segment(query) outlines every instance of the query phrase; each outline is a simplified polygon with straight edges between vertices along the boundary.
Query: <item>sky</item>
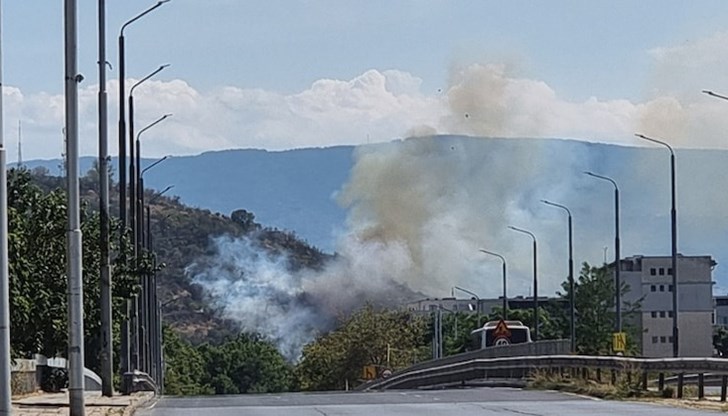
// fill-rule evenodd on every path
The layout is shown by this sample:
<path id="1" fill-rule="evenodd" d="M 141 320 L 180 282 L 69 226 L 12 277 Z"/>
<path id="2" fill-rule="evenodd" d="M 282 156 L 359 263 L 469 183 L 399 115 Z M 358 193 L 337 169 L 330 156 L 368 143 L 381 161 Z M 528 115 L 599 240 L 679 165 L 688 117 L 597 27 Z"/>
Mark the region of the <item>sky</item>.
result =
<path id="1" fill-rule="evenodd" d="M 168 112 L 174 115 L 145 134 L 143 156 L 185 155 L 230 148 L 282 149 L 377 142 L 419 134 L 444 133 L 512 137 L 567 137 L 581 140 L 641 145 L 633 136 L 636 131 L 662 138 L 679 147 L 726 147 L 722 134 L 728 127 L 728 103 L 700 93 L 703 88 L 728 93 L 728 3 L 716 0 L 684 1 L 442 1 L 434 0 L 308 1 L 172 0 L 129 26 L 125 32 L 127 87 L 167 62 L 170 66 L 135 90 L 135 124 L 141 128 Z M 63 2 L 6 0 L 2 4 L 3 33 L 4 133 L 10 161 L 17 159 L 18 123 L 22 124 L 23 159 L 56 158 L 63 152 Z M 97 96 L 98 90 L 97 1 L 79 0 L 79 69 L 85 79 L 80 86 L 80 137 L 82 155 L 97 155 Z M 107 42 L 110 152 L 116 153 L 118 109 L 118 38 L 121 25 L 156 2 L 133 0 L 109 0 L 107 6 Z"/>

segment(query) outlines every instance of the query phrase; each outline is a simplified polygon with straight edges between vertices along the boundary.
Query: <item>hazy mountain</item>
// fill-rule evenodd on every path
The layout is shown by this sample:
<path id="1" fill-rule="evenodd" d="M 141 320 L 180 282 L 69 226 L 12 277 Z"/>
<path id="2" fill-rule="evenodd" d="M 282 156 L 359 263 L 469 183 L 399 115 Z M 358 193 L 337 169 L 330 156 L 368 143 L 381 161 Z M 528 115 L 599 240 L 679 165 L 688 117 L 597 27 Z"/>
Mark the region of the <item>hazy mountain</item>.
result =
<path id="1" fill-rule="evenodd" d="M 422 181 L 440 180 L 444 176 L 448 177 L 447 187 L 435 189 L 434 198 L 448 197 L 452 204 L 439 205 L 438 209 L 451 220 L 468 204 L 483 215 L 482 224 L 455 220 L 443 224 L 462 234 L 476 232 L 482 237 L 469 235 L 458 244 L 451 242 L 453 250 L 473 249 L 476 257 L 479 244 L 511 254 L 514 294 L 527 294 L 529 290 L 529 245 L 505 228 L 511 224 L 532 229 L 539 237 L 540 272 L 544 277 L 544 291 L 556 290 L 564 277 L 565 229 L 563 214 L 540 203 L 540 199 L 549 199 L 569 206 L 574 216 L 575 259 L 601 264 L 606 252 L 608 261 L 613 258 L 614 229 L 613 192 L 611 185 L 583 175 L 585 169 L 611 177 L 620 185 L 621 207 L 622 255 L 670 255 L 670 221 L 669 154 L 665 148 L 634 148 L 557 139 L 484 139 L 444 136 L 415 149 L 409 141 L 367 146 L 360 153 L 350 146 L 304 149 L 276 152 L 257 150 L 227 150 L 186 157 L 172 157 L 147 172 L 145 179 L 147 187 L 159 189 L 175 185 L 168 195 L 177 195 L 184 203 L 229 215 L 234 209 L 243 208 L 254 213 L 261 224 L 292 231 L 310 243 L 326 251 L 333 250 L 336 232 L 345 229 L 346 212 L 335 202 L 335 195 L 350 178 L 359 153 L 368 154 L 368 162 L 376 161 L 380 150 L 382 157 L 405 157 L 403 165 L 418 157 Z M 728 152 L 716 150 L 678 150 L 677 155 L 679 239 L 679 251 L 687 255 L 711 254 L 720 264 L 728 260 L 725 242 L 727 221 L 728 181 L 720 174 L 728 162 Z M 483 261 L 467 258 L 473 264 L 461 278 L 460 284 L 481 285 L 476 276 L 493 272 Z M 44 166 L 57 173 L 59 160 L 26 162 L 27 167 Z M 714 276 L 722 288 L 727 286 L 719 265 Z M 91 166 L 93 158 L 83 158 L 82 171 Z M 448 238 L 446 231 L 435 236 L 435 241 Z M 497 293 L 497 287 L 490 287 L 482 291 Z M 411 148 L 408 153 L 400 153 L 409 143 Z M 462 253 L 452 258 L 462 263 Z M 147 166 L 155 161 L 145 159 L 142 165 Z M 407 187 L 418 181 L 410 178 Z M 391 179 L 402 180 L 394 172 Z"/>
<path id="2" fill-rule="evenodd" d="M 352 165 L 352 145 L 320 149 L 315 148 L 275 152 L 260 150 L 233 150 L 203 153 L 195 156 L 171 157 L 144 173 L 145 186 L 160 190 L 170 185 L 175 186 L 165 195 L 177 195 L 185 204 L 229 215 L 235 209 L 243 208 L 255 214 L 257 222 L 265 225 L 295 232 L 299 237 L 328 252 L 333 249 L 332 232 L 344 222 L 345 213 L 334 200 L 334 195 L 346 180 Z M 32 160 L 23 163 L 29 168 L 44 167 L 54 174 L 60 174 L 60 159 L 50 160 Z M 93 165 L 94 157 L 83 157 L 80 161 L 81 172 L 87 172 Z M 144 169 L 157 159 L 144 159 L 141 164 Z"/>

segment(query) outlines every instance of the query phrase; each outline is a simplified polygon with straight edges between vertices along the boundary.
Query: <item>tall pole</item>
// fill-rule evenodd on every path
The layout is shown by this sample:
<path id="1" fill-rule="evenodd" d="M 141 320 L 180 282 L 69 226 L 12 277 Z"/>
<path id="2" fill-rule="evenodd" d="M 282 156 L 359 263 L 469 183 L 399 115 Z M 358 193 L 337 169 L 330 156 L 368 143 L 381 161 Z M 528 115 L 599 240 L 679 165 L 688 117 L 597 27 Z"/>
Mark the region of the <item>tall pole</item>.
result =
<path id="1" fill-rule="evenodd" d="M 497 257 L 502 261 L 502 284 L 503 292 L 502 296 L 503 300 L 502 307 L 502 318 L 504 321 L 507 320 L 507 298 L 506 281 L 507 277 L 506 260 L 503 256 L 494 252 L 488 251 L 489 250 L 480 249 L 481 252 Z"/>
<path id="2" fill-rule="evenodd" d="M 139 341 L 141 350 L 140 355 L 141 366 L 144 372 L 152 373 L 152 365 L 151 358 L 153 351 L 153 345 L 154 341 L 151 339 L 154 335 L 151 331 L 153 324 L 154 304 L 153 293 L 154 289 L 151 283 L 151 276 L 141 276 L 142 282 L 142 287 L 140 303 L 140 337 Z M 135 156 L 136 162 L 136 172 L 135 176 L 138 182 L 137 187 L 137 192 L 134 198 L 136 203 L 134 207 L 136 211 L 135 238 L 135 252 L 138 260 L 143 250 L 143 183 L 141 169 L 141 135 L 148 130 L 172 115 L 170 114 L 165 114 L 139 131 L 136 137 L 136 152 Z M 169 65 L 163 65 L 133 86 L 133 89 Z M 130 92 L 130 106 L 132 102 L 133 95 Z M 133 117 L 130 112 L 130 119 Z"/>
<path id="3" fill-rule="evenodd" d="M 123 24 L 120 30 L 118 40 L 119 62 L 119 124 L 118 133 L 119 161 L 118 165 L 119 171 L 119 192 L 120 218 L 122 229 L 120 236 L 120 249 L 123 255 L 125 251 L 124 232 L 127 224 L 126 217 L 126 188 L 127 184 L 126 171 L 126 144 L 125 101 L 125 45 L 124 30 L 131 24 L 170 0 L 160 0 L 156 4 L 137 15 Z M 136 369 L 136 364 L 132 365 L 132 350 L 134 349 L 136 333 L 133 340 L 129 332 L 129 319 L 131 310 L 135 308 L 127 299 L 125 318 L 122 324 L 122 347 L 121 368 L 122 374 L 128 371 L 132 366 Z M 122 261 L 126 260 L 122 256 Z"/>
<path id="4" fill-rule="evenodd" d="M 157 295 L 156 272 L 156 257 L 153 252 L 151 230 L 151 213 L 150 206 L 155 200 L 174 187 L 174 185 L 170 185 L 150 199 L 146 207 L 147 219 L 146 225 L 147 229 L 146 233 L 147 239 L 147 252 L 152 253 L 153 269 L 150 277 L 149 286 L 149 296 L 151 305 L 149 314 L 150 320 L 150 370 L 153 378 L 156 382 L 161 392 L 163 387 L 162 360 L 162 350 L 161 322 L 161 312 Z M 142 171 L 140 177 L 143 178 L 143 174 L 149 169 L 166 160 L 167 155 L 149 166 Z"/>
<path id="5" fill-rule="evenodd" d="M 164 64 L 134 84 L 130 89 L 128 98 L 129 116 L 129 157 L 130 161 L 129 170 L 129 192 L 130 196 L 129 201 L 129 222 L 132 228 L 132 233 L 134 244 L 134 253 L 135 259 L 138 254 L 139 244 L 139 224 L 142 222 L 138 220 L 139 215 L 138 202 L 139 169 L 140 157 L 138 147 L 138 137 L 136 141 L 137 145 L 137 149 L 135 152 L 134 123 L 134 90 L 146 81 L 170 65 Z"/>
<path id="6" fill-rule="evenodd" d="M 672 274 L 672 285 L 673 289 L 672 293 L 673 311 L 672 327 L 673 337 L 673 357 L 679 357 L 679 337 L 678 314 L 678 278 L 677 255 L 677 222 L 676 199 L 676 179 L 675 154 L 673 148 L 667 143 L 663 141 L 654 139 L 641 134 L 636 134 L 637 137 L 666 147 L 670 152 L 671 186 L 671 252 Z M 712 95 L 720 98 L 724 97 L 717 94 L 713 93 L 709 95 Z"/>
<path id="7" fill-rule="evenodd" d="M 0 415 L 7 416 L 12 414 L 11 395 L 11 366 L 10 331 L 9 282 L 8 247 L 7 183 L 6 160 L 6 150 L 4 145 L 3 122 L 3 97 L 0 89 Z M 2 7 L 0 3 L 0 87 L 2 86 Z"/>
<path id="8" fill-rule="evenodd" d="M 611 178 L 590 172 L 583 172 L 586 174 L 598 179 L 610 182 L 614 188 L 615 214 L 615 296 L 615 332 L 619 333 L 622 332 L 621 309 L 621 280 L 620 273 L 621 269 L 620 248 L 619 204 L 619 189 L 617 183 Z"/>
<path id="9" fill-rule="evenodd" d="M 84 391 L 84 333 L 83 310 L 82 253 L 82 236 L 80 228 L 80 203 L 78 153 L 78 84 L 83 78 L 77 71 L 77 27 L 76 0 L 65 0 L 65 105 L 67 176 L 68 218 L 67 239 L 68 306 L 69 341 L 68 345 L 69 371 L 69 407 L 71 416 L 81 416 L 85 414 Z"/>
<path id="10" fill-rule="evenodd" d="M 575 321 L 575 295 L 574 278 L 573 255 L 573 240 L 572 215 L 570 210 L 566 206 L 545 200 L 541 200 L 542 203 L 564 210 L 568 216 L 568 240 L 569 258 L 568 262 L 569 278 L 568 276 L 570 294 L 569 298 L 570 308 L 570 338 L 571 342 L 570 345 L 572 354 L 576 352 Z"/>
<path id="11" fill-rule="evenodd" d="M 530 236 L 533 241 L 533 285 L 534 291 L 533 295 L 534 297 L 533 304 L 534 326 L 534 340 L 537 341 L 539 340 L 539 327 L 538 294 L 537 264 L 537 242 L 536 238 L 534 234 L 526 230 L 512 226 L 509 226 L 510 229 Z"/>
<path id="12" fill-rule="evenodd" d="M 109 247 L 109 187 L 108 164 L 108 125 L 106 78 L 106 51 L 105 0 L 98 0 L 98 47 L 99 83 L 98 106 L 99 130 L 99 157 L 98 161 L 100 197 L 100 239 L 99 243 L 100 251 L 100 283 L 101 335 L 101 366 L 102 394 L 110 398 L 113 394 L 113 359 L 112 306 L 111 283 Z"/>

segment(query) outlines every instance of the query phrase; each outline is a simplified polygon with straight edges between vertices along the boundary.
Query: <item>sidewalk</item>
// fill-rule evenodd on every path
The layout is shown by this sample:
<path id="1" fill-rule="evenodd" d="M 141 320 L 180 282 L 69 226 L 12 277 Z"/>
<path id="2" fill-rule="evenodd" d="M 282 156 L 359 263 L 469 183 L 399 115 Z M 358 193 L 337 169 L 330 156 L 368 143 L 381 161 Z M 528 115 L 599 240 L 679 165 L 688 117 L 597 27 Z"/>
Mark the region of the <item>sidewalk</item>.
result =
<path id="1" fill-rule="evenodd" d="M 139 392 L 128 396 L 116 395 L 110 398 L 102 396 L 100 392 L 85 392 L 85 400 L 86 416 L 132 415 L 135 409 L 153 399 L 155 395 L 151 392 Z M 69 401 L 67 392 L 65 393 L 44 393 L 13 399 L 13 416 L 69 415 Z"/>

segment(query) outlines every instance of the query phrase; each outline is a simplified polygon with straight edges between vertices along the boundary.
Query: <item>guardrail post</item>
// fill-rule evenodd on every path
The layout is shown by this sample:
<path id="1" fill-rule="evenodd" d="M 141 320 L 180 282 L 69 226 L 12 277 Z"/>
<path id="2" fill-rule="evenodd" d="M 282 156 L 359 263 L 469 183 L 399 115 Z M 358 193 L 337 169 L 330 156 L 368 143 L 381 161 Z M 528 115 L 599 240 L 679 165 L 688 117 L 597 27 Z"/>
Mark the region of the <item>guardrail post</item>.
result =
<path id="1" fill-rule="evenodd" d="M 643 371 L 641 377 L 642 375 L 642 390 L 646 391 L 647 389 L 648 391 L 648 375 L 647 371 Z"/>
<path id="2" fill-rule="evenodd" d="M 601 375 L 601 368 L 597 368 L 596 371 L 596 379 L 598 383 L 601 383 L 602 380 Z"/>
<path id="3" fill-rule="evenodd" d="M 677 383 L 678 381 L 677 388 L 677 398 L 679 399 L 683 398 L 683 388 L 684 376 L 683 372 L 678 374 Z"/>
<path id="4" fill-rule="evenodd" d="M 699 400 L 704 398 L 704 374 L 699 372 L 698 377 L 698 398 Z"/>
<path id="5" fill-rule="evenodd" d="M 663 391 L 665 386 L 665 374 L 661 372 L 658 377 L 658 389 L 659 391 Z"/>
<path id="6" fill-rule="evenodd" d="M 723 374 L 721 378 L 721 402 L 725 402 L 726 400 L 727 393 L 728 387 L 728 375 Z"/>
<path id="7" fill-rule="evenodd" d="M 615 370 L 611 370 L 611 384 L 614 385 L 616 384 L 617 380 L 617 375 Z"/>
<path id="8" fill-rule="evenodd" d="M 588 368 L 584 367 L 582 369 L 582 379 L 584 380 L 588 380 L 589 376 Z"/>

